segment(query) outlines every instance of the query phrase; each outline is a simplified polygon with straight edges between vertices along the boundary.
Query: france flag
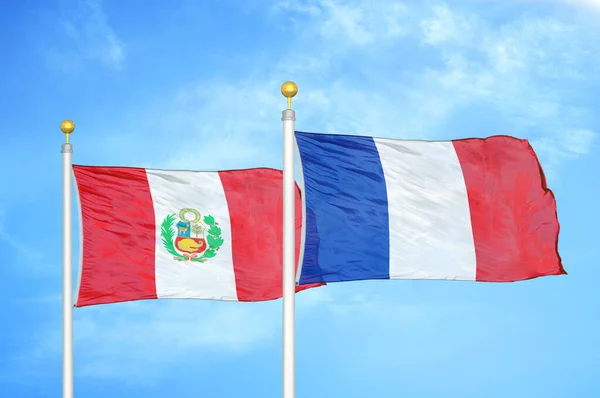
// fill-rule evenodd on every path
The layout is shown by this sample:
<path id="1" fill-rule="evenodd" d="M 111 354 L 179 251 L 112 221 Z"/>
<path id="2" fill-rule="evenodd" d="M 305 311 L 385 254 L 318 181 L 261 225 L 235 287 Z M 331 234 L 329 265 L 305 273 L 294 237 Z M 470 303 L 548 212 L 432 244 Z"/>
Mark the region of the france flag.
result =
<path id="1" fill-rule="evenodd" d="M 303 194 L 304 218 L 298 283 L 302 285 L 312 283 L 381 279 L 423 279 L 504 282 L 524 280 L 542 276 L 565 274 L 557 247 L 559 230 L 556 203 L 552 192 L 547 188 L 543 172 L 529 141 L 506 136 L 450 141 L 409 141 L 345 135 L 336 135 L 295 132 L 300 157 Z"/>

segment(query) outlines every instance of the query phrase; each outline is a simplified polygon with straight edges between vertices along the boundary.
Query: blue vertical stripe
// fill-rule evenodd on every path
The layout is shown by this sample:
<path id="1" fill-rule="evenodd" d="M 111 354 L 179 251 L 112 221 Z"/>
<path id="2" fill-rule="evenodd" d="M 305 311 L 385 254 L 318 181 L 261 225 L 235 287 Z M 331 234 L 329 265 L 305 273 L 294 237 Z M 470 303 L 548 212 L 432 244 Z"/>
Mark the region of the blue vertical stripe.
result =
<path id="1" fill-rule="evenodd" d="M 305 188 L 306 212 L 306 231 L 303 263 L 299 280 L 299 284 L 375 279 L 389 279 L 389 228 L 388 205 L 385 178 L 377 149 L 371 137 L 318 134 L 295 132 L 300 155 Z"/>

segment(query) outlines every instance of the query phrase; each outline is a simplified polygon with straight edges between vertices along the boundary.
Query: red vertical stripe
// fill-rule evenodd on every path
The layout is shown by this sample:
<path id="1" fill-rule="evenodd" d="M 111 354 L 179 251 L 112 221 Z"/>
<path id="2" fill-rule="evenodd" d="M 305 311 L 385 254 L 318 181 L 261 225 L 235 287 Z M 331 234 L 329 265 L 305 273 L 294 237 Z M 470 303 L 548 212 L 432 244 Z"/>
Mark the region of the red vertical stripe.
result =
<path id="1" fill-rule="evenodd" d="M 536 156 L 528 141 L 504 136 L 498 136 L 485 139 L 470 139 L 454 141 L 454 147 L 461 165 L 467 189 L 475 247 L 477 266 L 476 281 L 503 282 L 524 280 L 549 275 L 565 274 L 558 251 L 559 226 L 555 199 L 553 193 L 547 188 L 544 174 Z"/>
<path id="2" fill-rule="evenodd" d="M 76 306 L 80 307 L 90 305 L 157 298 L 155 279 L 155 220 L 152 197 L 144 169 L 130 168 L 73 166 L 80 199 L 83 236 L 81 280 Z"/>
<path id="3" fill-rule="evenodd" d="M 233 261 L 238 297 L 238 301 L 255 301 L 276 299 L 282 297 L 282 250 L 283 174 L 281 170 L 267 169 L 250 169 L 235 171 L 219 171 L 229 208 L 232 232 L 232 241 Z M 299 187 L 297 188 L 295 200 L 296 208 L 296 263 L 299 255 L 302 219 L 302 205 Z M 318 286 L 317 284 L 297 287 L 296 291 Z"/>

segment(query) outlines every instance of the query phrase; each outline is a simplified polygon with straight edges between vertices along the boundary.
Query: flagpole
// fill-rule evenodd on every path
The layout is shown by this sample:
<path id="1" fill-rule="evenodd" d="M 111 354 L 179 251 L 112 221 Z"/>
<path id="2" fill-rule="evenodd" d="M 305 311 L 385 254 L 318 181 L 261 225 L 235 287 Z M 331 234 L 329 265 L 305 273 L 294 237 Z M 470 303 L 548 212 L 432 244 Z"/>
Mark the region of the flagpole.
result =
<path id="1" fill-rule="evenodd" d="M 61 123 L 60 128 L 65 135 L 66 141 L 62 146 L 63 201 L 63 291 L 62 295 L 63 307 L 63 398 L 73 398 L 74 394 L 73 359 L 73 314 L 72 291 L 72 171 L 72 146 L 69 142 L 69 137 L 76 127 L 71 120 L 66 120 Z"/>
<path id="2" fill-rule="evenodd" d="M 283 271 L 282 275 L 283 321 L 283 384 L 283 398 L 295 398 L 295 288 L 296 284 L 295 243 L 295 192 L 294 169 L 294 144 L 295 112 L 291 108 L 291 99 L 297 94 L 298 89 L 295 83 L 288 81 L 281 86 L 281 92 L 287 99 L 287 109 L 282 112 L 283 130 Z"/>

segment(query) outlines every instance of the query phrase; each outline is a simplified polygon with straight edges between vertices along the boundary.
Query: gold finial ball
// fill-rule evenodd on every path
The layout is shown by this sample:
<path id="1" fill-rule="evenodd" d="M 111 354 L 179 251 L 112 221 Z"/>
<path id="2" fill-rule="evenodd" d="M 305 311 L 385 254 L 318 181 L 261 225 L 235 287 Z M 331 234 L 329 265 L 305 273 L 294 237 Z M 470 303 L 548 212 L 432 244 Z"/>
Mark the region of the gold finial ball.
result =
<path id="1" fill-rule="evenodd" d="M 75 127 L 73 121 L 69 120 L 65 120 L 61 123 L 60 127 L 61 131 L 66 134 L 70 134 L 74 131 Z"/>
<path id="2" fill-rule="evenodd" d="M 297 93 L 298 89 L 297 85 L 294 82 L 288 81 L 284 83 L 283 83 L 281 87 L 281 92 L 286 98 L 290 98 L 294 97 Z"/>

